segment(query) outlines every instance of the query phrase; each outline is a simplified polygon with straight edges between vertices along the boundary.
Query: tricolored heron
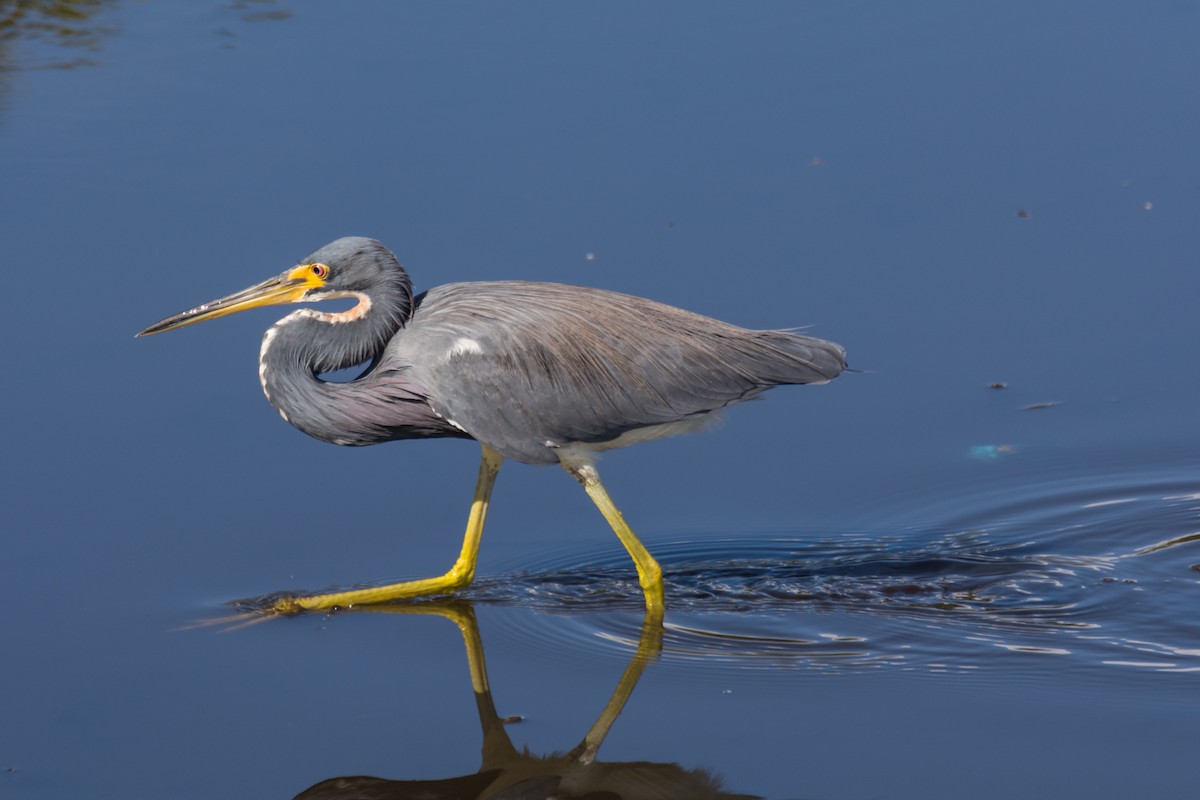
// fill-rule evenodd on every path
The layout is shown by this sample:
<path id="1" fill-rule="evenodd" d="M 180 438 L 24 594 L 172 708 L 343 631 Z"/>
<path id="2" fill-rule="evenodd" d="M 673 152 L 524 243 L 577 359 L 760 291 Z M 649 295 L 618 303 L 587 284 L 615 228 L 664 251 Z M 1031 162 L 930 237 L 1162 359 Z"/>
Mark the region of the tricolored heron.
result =
<path id="1" fill-rule="evenodd" d="M 625 521 L 602 484 L 594 463 L 599 452 L 668 435 L 695 431 L 720 410 L 778 385 L 829 382 L 846 367 L 841 346 L 786 330 L 749 330 L 639 297 L 568 285 L 516 281 L 451 283 L 414 296 L 410 278 L 395 256 L 377 240 L 350 236 L 330 243 L 274 278 L 160 321 L 137 334 L 149 335 L 265 305 L 351 298 L 358 302 L 348 310 L 331 314 L 303 307 L 268 328 L 261 345 L 259 375 L 265 395 L 286 421 L 317 439 L 339 445 L 366 445 L 399 439 L 449 437 L 476 439 L 482 447 L 482 462 L 460 555 L 451 569 L 440 577 L 335 593 L 290 597 L 275 602 L 273 610 L 283 613 L 339 607 L 456 591 L 472 582 L 489 496 L 504 458 L 531 464 L 559 464 L 583 486 L 634 560 L 648 610 L 662 613 L 662 570 Z M 359 378 L 343 383 L 321 380 L 321 375 L 370 361 Z"/>

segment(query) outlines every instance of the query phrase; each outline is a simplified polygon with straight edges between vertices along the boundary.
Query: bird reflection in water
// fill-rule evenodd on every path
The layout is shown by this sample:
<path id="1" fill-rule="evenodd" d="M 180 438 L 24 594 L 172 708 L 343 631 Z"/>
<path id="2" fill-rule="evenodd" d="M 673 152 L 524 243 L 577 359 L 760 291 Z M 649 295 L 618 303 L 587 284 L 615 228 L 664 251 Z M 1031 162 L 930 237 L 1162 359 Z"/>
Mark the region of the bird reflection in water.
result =
<path id="1" fill-rule="evenodd" d="M 598 751 L 649 662 L 661 651 L 662 620 L 651 612 L 646 615 L 636 651 L 604 709 L 579 744 L 567 753 L 539 757 L 515 748 L 494 705 L 486 671 L 482 641 L 473 610 L 466 601 L 449 601 L 433 604 L 362 607 L 377 612 L 438 615 L 454 622 L 463 636 L 470 675 L 482 731 L 482 765 L 476 774 L 429 780 L 392 780 L 368 776 L 350 776 L 327 779 L 298 794 L 294 800 L 551 800 L 758 800 L 754 796 L 724 792 L 715 776 L 702 770 L 689 770 L 672 763 L 596 761 Z"/>

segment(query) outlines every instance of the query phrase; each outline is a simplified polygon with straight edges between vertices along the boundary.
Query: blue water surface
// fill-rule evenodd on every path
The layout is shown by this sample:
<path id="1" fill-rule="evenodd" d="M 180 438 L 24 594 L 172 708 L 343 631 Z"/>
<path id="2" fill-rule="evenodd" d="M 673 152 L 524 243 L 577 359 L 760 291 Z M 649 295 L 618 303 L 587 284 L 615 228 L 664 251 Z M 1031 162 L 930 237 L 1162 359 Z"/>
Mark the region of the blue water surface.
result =
<path id="1" fill-rule="evenodd" d="M 0 798 L 14 798 L 660 797 L 665 798 L 1193 797 L 1200 700 L 1200 268 L 1199 7 L 1191 3 L 352 3 L 140 3 L 0 3 L 0 230 L 4 247 L 5 432 L 0 593 L 7 611 L 0 681 Z M 373 235 L 395 250 L 421 288 L 456 280 L 545 279 L 640 294 L 751 327 L 801 327 L 846 346 L 854 371 L 823 387 L 782 388 L 729 413 L 715 430 L 611 453 L 599 465 L 610 492 L 666 571 L 668 613 L 662 631 L 646 631 L 633 567 L 586 496 L 561 470 L 508 465 L 498 480 L 475 585 L 458 601 L 250 623 L 225 603 L 249 596 L 440 574 L 456 555 L 479 454 L 470 441 L 407 442 L 363 449 L 330 447 L 292 430 L 260 396 L 256 358 L 269 309 L 139 341 L 132 334 L 162 317 L 262 280 L 342 235 Z"/>

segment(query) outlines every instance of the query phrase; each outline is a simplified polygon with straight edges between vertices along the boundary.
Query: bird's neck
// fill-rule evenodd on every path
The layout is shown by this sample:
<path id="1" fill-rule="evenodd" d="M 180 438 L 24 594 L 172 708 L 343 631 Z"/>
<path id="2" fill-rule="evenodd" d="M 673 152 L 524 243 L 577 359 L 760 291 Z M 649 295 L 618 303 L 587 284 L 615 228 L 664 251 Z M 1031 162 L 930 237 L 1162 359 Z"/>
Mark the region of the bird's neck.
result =
<path id="1" fill-rule="evenodd" d="M 372 368 L 356 380 L 341 384 L 320 379 L 320 375 L 375 360 L 411 316 L 412 301 L 406 285 L 395 287 L 394 296 L 355 294 L 358 304 L 346 311 L 332 314 L 309 309 L 299 309 L 278 322 L 265 333 L 260 354 L 260 378 L 266 397 L 288 422 L 313 437 L 337 444 L 369 444 L 403 436 L 388 429 L 387 402 L 394 399 L 413 401 L 421 399 L 389 380 L 390 395 L 380 394 L 381 380 Z"/>

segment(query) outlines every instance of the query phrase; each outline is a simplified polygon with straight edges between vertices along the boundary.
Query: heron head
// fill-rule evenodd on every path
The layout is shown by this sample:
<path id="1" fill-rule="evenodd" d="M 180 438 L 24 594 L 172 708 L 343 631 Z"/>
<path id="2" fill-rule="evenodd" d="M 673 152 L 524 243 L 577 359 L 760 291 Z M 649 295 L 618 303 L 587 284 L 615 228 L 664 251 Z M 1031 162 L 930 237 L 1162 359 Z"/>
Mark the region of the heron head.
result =
<path id="1" fill-rule="evenodd" d="M 411 304 L 411 294 L 407 276 L 392 253 L 378 241 L 362 237 L 345 237 L 328 244 L 301 260 L 299 264 L 263 282 L 164 319 L 139 332 L 137 336 L 151 335 L 262 306 L 316 301 L 339 297 L 367 297 L 369 291 L 379 286 L 382 277 L 391 273 Z"/>

